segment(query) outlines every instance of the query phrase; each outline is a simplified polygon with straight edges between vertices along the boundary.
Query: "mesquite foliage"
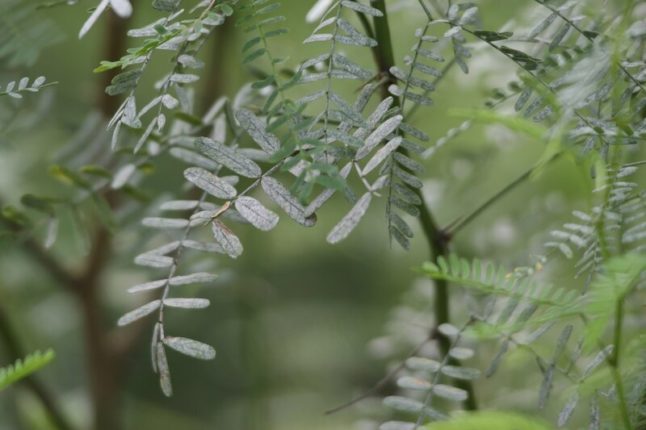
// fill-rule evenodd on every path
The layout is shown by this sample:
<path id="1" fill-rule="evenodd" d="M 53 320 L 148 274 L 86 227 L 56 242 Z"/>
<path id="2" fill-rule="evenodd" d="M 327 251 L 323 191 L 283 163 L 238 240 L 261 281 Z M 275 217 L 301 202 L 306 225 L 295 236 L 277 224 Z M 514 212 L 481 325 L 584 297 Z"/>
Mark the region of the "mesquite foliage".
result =
<path id="1" fill-rule="evenodd" d="M 121 58 L 102 61 L 95 72 L 119 69 L 105 92 L 123 100 L 106 127 L 111 131 L 110 149 L 128 154 L 115 169 L 81 164 L 52 166 L 53 173 L 76 190 L 67 200 L 25 194 L 22 205 L 41 214 L 48 224 L 46 246 L 54 245 L 60 213 L 71 212 L 80 225 L 85 210 L 97 211 L 107 227 L 118 228 L 120 214 L 113 214 L 105 193 L 128 194 L 145 206 L 139 179 L 161 154 L 168 154 L 182 166 L 186 186 L 179 195 L 156 202 L 141 221 L 143 227 L 159 232 L 150 248 L 142 249 L 133 261 L 158 273 L 150 280 L 127 288 L 140 299 L 116 324 L 127 325 L 152 315 L 151 360 L 164 394 L 172 395 L 171 373 L 166 355 L 169 349 L 206 361 L 216 357 L 215 348 L 198 340 L 173 335 L 164 315 L 177 309 L 196 310 L 209 306 L 209 300 L 184 294 L 187 284 L 217 285 L 219 266 L 246 255 L 240 232 L 250 228 L 267 235 L 284 218 L 307 228 L 317 224 L 317 213 L 333 198 L 344 199 L 346 208 L 326 237 L 334 245 L 347 238 L 380 198 L 386 205 L 386 227 L 393 242 L 408 250 L 414 237 L 414 219 L 433 224 L 424 196 L 426 161 L 464 132 L 480 124 L 501 126 L 541 143 L 545 149 L 528 177 L 540 178 L 547 165 L 557 158 L 572 158 L 587 166 L 595 185 L 590 209 L 577 211 L 560 227 L 547 232 L 541 254 L 516 267 L 448 253 L 446 246 L 463 225 L 461 219 L 442 230 L 424 229 L 435 255 L 420 271 L 468 300 L 463 322 L 440 321 L 426 311 L 431 285 L 413 288 L 388 324 L 385 339 L 399 345 L 391 359 L 398 364 L 392 378 L 398 390 L 382 400 L 393 414 L 378 425 L 381 430 L 415 429 L 435 421 L 451 420 L 453 409 L 474 407 L 472 385 L 501 371 L 510 352 L 519 349 L 535 358 L 541 381 L 536 393 L 538 409 L 552 401 L 557 383 L 567 387 L 568 397 L 554 423 L 564 427 L 577 408 L 589 408 L 590 428 L 638 428 L 644 421 L 643 336 L 621 340 L 625 319 L 643 297 L 646 262 L 646 192 L 636 177 L 644 163 L 637 158 L 646 135 L 646 72 L 644 53 L 646 26 L 630 8 L 605 6 L 606 14 L 594 14 L 596 1 L 535 0 L 529 3 L 533 19 L 516 21 L 499 30 L 485 27 L 478 2 L 410 0 L 397 6 L 424 16 L 423 26 L 410 30 L 391 17 L 391 33 L 409 32 L 415 41 L 407 54 L 394 53 L 384 25 L 388 12 L 381 1 L 337 0 L 316 2 L 306 19 L 314 25 L 304 42 L 309 56 L 279 57 L 280 40 L 289 33 L 289 23 L 281 13 L 281 4 L 271 0 L 200 1 L 190 4 L 176 0 L 154 0 L 160 19 L 127 32 L 134 45 Z M 472 58 L 484 51 L 515 72 L 512 79 L 483 100 L 481 109 L 465 106 L 454 114 L 463 118 L 463 124 L 437 133 L 445 136 L 434 142 L 414 118 L 434 103 L 434 93 L 446 78 L 468 80 L 473 72 Z M 254 78 L 237 90 L 234 98 L 219 97 L 204 114 L 196 114 L 195 89 L 205 70 L 201 50 L 217 28 L 231 22 L 245 35 L 240 66 L 252 71 Z M 173 56 L 167 71 L 154 85 L 154 98 L 144 100 L 140 86 L 153 58 L 164 53 Z M 45 78 L 25 78 L 0 86 L 0 95 L 18 99 L 45 88 Z M 108 7 L 124 17 L 133 11 L 128 0 L 102 0 L 80 31 L 83 36 Z M 480 343 L 498 344 L 487 369 L 478 369 L 469 364 Z M 1 217 L 16 228 L 27 231 L 34 223 L 22 210 L 6 207 Z M 187 254 L 209 254 L 219 264 L 209 271 L 193 268 Z M 550 265 L 572 266 L 572 282 L 561 285 Z M 0 40 L 0 50 L 14 62 L 31 63 L 34 55 L 2 50 L 5 40 Z M 488 416 L 487 428 L 502 428 L 505 417 Z M 38 37 L 31 49 L 43 49 L 46 43 Z M 415 347 L 406 357 L 399 350 Z M 359 59 L 375 57 L 374 64 Z"/>

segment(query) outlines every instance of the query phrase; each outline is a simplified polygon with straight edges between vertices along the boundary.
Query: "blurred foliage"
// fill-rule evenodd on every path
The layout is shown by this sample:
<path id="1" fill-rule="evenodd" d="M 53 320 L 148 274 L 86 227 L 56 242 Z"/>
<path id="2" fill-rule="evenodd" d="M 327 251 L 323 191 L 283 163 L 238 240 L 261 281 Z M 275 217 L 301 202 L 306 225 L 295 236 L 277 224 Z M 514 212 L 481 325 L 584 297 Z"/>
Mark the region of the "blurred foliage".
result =
<path id="1" fill-rule="evenodd" d="M 410 285 L 428 284 L 412 269 L 428 259 L 428 247 L 416 222 L 410 222 L 416 234 L 407 253 L 391 243 L 380 206 L 371 211 L 344 244 L 331 246 L 324 239 L 348 205 L 338 200 L 318 212 L 318 224 L 308 231 L 286 220 L 269 234 L 240 231 L 245 247 L 244 258 L 224 263 L 203 257 L 192 260 L 197 267 L 220 266 L 215 288 L 198 290 L 211 301 L 211 308 L 189 315 L 169 314 L 173 327 L 217 347 L 216 361 L 201 362 L 170 352 L 176 396 L 164 398 L 150 370 L 148 341 L 139 342 L 125 360 L 126 374 L 121 388 L 123 428 L 188 429 L 372 429 L 366 417 L 383 417 L 382 405 L 369 399 L 339 413 L 323 416 L 323 412 L 353 398 L 379 381 L 395 356 L 409 345 L 386 339 L 402 309 L 396 305 L 415 295 Z M 76 195 L 70 183 L 88 187 L 88 178 L 102 177 L 102 166 L 121 165 L 131 154 L 125 151 L 110 155 L 110 137 L 98 104 L 104 97 L 104 77 L 92 72 L 105 58 L 105 45 L 118 35 L 109 34 L 111 17 L 104 16 L 80 42 L 76 36 L 94 3 L 56 4 L 35 8 L 40 2 L 22 1 L 30 6 L 30 18 L 57 29 L 47 41 L 34 32 L 40 53 L 15 49 L 15 40 L 0 34 L 0 43 L 11 46 L 0 62 L 0 84 L 41 76 L 58 85 L 40 89 L 40 93 L 0 98 L 0 195 L 4 221 L 17 228 L 30 223 L 20 212 L 45 214 L 33 227 L 34 237 L 0 237 L 0 302 L 29 351 L 51 345 L 59 358 L 39 373 L 77 428 L 90 428 L 91 410 L 86 318 L 78 304 L 19 244 L 50 244 L 52 233 L 59 238 L 49 251 L 72 273 L 80 273 L 91 246 L 91 231 L 103 222 L 114 231 L 110 261 L 99 279 L 103 286 L 97 299 L 105 308 L 97 323 L 113 329 L 119 316 L 134 306 L 126 288 L 149 280 L 149 273 L 132 265 L 134 256 L 158 243 L 152 233 L 139 229 L 139 220 L 183 188 L 182 168 L 166 153 L 151 163 L 143 158 L 136 171 L 141 177 L 138 189 L 127 190 L 126 203 L 119 212 L 111 215 L 107 201 L 87 197 L 71 205 L 61 202 Z M 494 88 L 504 88 L 517 72 L 480 43 L 469 61 L 470 74 L 451 73 L 434 94 L 434 105 L 415 115 L 411 122 L 438 143 L 452 129 L 457 135 L 425 164 L 424 194 L 442 226 L 468 214 L 544 156 L 543 127 L 529 120 L 513 119 L 480 109 Z M 536 254 L 542 254 L 548 231 L 562 225 L 573 211 L 592 207 L 592 191 L 600 180 L 589 175 L 595 162 L 567 154 L 545 165 L 454 238 L 453 246 L 460 256 L 508 261 L 511 267 L 522 266 Z M 198 97 L 214 90 L 233 98 L 244 83 L 259 77 L 253 68 L 240 68 L 245 37 L 241 28 L 228 27 L 206 42 L 202 51 L 215 84 L 205 77 L 196 87 L 200 111 L 213 101 Z M 515 349 L 507 354 L 505 373 L 478 382 L 477 394 L 489 408 L 534 413 L 542 375 L 527 374 L 536 357 Z M 16 384 L 0 394 L 0 429 L 46 429 L 54 427 L 31 393 Z M 303 20 L 312 2 L 283 0 L 283 9 L 291 33 L 275 44 L 276 53 L 293 64 L 318 53 L 312 46 L 302 44 L 314 28 Z M 484 0 L 478 2 L 486 28 L 501 28 L 507 22 L 526 24 L 532 21 L 535 3 L 530 1 Z M 459 418 L 451 423 L 429 425 L 427 429 L 544 429 L 544 425 L 518 416 L 492 412 Z M 399 61 L 415 42 L 414 29 L 426 23 L 412 1 L 398 1 L 392 8 L 394 49 Z M 168 72 L 171 54 L 154 57 L 139 85 L 143 101 L 158 95 L 152 85 Z M 136 2 L 128 28 L 140 27 L 163 16 L 143 3 Z M 484 341 L 469 366 L 485 369 L 499 348 Z M 540 415 L 554 418 L 572 393 L 557 391 Z M 467 317 L 472 301 L 458 294 L 451 308 L 457 319 Z M 574 274 L 567 264 L 553 269 L 556 281 L 568 282 Z M 428 294 L 420 302 L 427 327 L 432 322 Z M 588 422 L 587 410 L 573 415 L 572 429 Z M 368 51 L 351 57 L 362 66 L 373 61 Z M 16 1 L 0 0 L 2 21 Z M 9 353 L 0 342 L 0 365 L 9 363 Z M 462 132 L 458 129 L 467 117 L 475 124 Z M 389 394 L 395 390 L 391 383 L 375 394 Z M 643 327 L 643 320 L 629 321 L 636 332 Z M 351 85 L 341 84 L 348 94 L 358 90 Z M 637 172 L 635 181 L 643 184 L 644 172 Z M 633 154 L 644 156 L 644 150 L 636 147 Z M 143 212 L 135 202 L 148 202 Z M 144 327 L 146 340 L 151 327 Z"/>

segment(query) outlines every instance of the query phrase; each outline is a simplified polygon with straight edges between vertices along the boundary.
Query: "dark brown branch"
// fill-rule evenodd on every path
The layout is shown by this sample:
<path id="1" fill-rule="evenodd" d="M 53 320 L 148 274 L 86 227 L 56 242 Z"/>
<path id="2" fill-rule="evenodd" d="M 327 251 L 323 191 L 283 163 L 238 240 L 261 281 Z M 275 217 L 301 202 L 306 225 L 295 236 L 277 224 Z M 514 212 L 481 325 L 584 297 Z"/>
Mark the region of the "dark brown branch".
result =
<path id="1" fill-rule="evenodd" d="M 390 74 L 390 69 L 395 65 L 392 40 L 389 26 L 385 0 L 375 0 L 372 5 L 383 13 L 383 17 L 374 19 L 375 38 L 379 44 L 373 49 L 380 72 L 383 76 L 381 91 L 382 98 L 390 97 L 388 89 L 389 85 L 395 82 L 395 77 Z M 448 244 L 449 236 L 438 225 L 431 210 L 424 202 L 423 192 L 419 188 L 416 192 L 422 202 L 420 206 L 420 222 L 430 249 L 431 258 L 436 259 L 441 256 L 447 256 L 449 252 Z M 435 286 L 434 310 L 436 327 L 450 322 L 450 300 L 447 281 L 437 280 Z M 477 402 L 473 386 L 470 381 L 456 381 L 456 385 L 469 393 L 465 405 L 467 410 L 477 410 Z M 438 341 L 441 353 L 446 357 L 450 348 L 450 339 L 433 329 L 434 334 Z M 400 100 L 395 97 L 394 106 L 400 106 Z M 450 359 L 450 364 L 459 365 L 458 360 Z M 425 9 L 429 19 L 433 19 L 429 11 Z"/>
<path id="2" fill-rule="evenodd" d="M 101 53 L 103 59 L 115 60 L 121 57 L 125 53 L 126 47 L 126 36 L 129 19 L 122 19 L 114 13 L 110 11 L 107 15 L 107 30 L 105 34 L 103 51 Z M 119 98 L 110 96 L 105 93 L 105 89 L 120 70 L 113 69 L 102 74 L 101 83 L 97 87 L 97 106 L 106 118 L 110 118 L 118 108 L 120 102 Z"/>
<path id="3" fill-rule="evenodd" d="M 87 369 L 93 409 L 93 426 L 95 430 L 117 430 L 121 428 L 119 409 L 122 360 L 118 360 L 114 353 L 110 340 L 110 329 L 104 318 L 102 306 L 100 301 L 101 277 L 111 257 L 112 241 L 111 234 L 105 226 L 98 225 L 94 234 L 90 251 L 86 260 L 84 270 L 78 280 L 79 290 L 77 296 L 82 314 L 88 365 Z M 103 58 L 113 59 L 120 58 L 126 50 L 128 20 L 121 19 L 115 13 L 109 13 L 102 54 Z M 97 86 L 97 105 L 103 116 L 110 119 L 120 104 L 119 98 L 105 94 L 105 89 L 118 71 L 113 70 L 103 75 Z M 112 210 L 119 204 L 114 193 L 106 192 L 105 197 Z"/>
<path id="4" fill-rule="evenodd" d="M 225 93 L 223 86 L 227 80 L 226 71 L 227 67 L 221 67 L 224 58 L 228 56 L 229 51 L 234 46 L 234 23 L 230 20 L 226 20 L 223 24 L 217 27 L 214 32 L 213 49 L 212 49 L 203 90 L 201 92 L 201 107 L 203 111 L 206 111 L 216 98 Z"/>

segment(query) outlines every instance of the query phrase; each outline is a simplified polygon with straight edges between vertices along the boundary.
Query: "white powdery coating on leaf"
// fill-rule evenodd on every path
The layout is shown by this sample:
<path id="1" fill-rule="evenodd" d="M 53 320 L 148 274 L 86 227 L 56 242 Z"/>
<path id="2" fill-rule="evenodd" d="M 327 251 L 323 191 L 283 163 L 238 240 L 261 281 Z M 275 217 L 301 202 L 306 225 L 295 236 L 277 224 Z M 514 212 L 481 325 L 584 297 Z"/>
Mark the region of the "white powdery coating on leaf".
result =
<path id="1" fill-rule="evenodd" d="M 267 153 L 272 154 L 280 148 L 280 142 L 276 136 L 268 132 L 267 132 L 265 123 L 250 111 L 245 109 L 241 109 L 236 113 L 236 117 L 240 124 L 260 147 Z"/>
<path id="2" fill-rule="evenodd" d="M 198 359 L 207 360 L 215 359 L 216 354 L 216 350 L 209 345 L 192 339 L 180 337 L 167 337 L 163 339 L 164 344 L 181 353 Z"/>
<path id="3" fill-rule="evenodd" d="M 207 307 L 210 305 L 210 301 L 208 299 L 196 298 L 170 298 L 164 300 L 164 305 L 171 307 L 189 309 L 202 309 Z"/>
<path id="4" fill-rule="evenodd" d="M 300 224 L 308 226 L 308 220 L 305 214 L 305 209 L 289 191 L 288 189 L 277 180 L 271 177 L 266 176 L 261 179 L 261 186 L 264 192 L 282 209 L 286 212 L 288 216 Z"/>
<path id="5" fill-rule="evenodd" d="M 110 0 L 110 5 L 116 14 L 121 17 L 125 18 L 129 17 L 132 13 L 132 6 L 129 0 Z"/>
<path id="6" fill-rule="evenodd" d="M 170 376 L 170 372 L 164 347 L 163 343 L 157 343 L 157 352 L 156 350 L 157 366 L 160 377 L 160 385 L 163 393 L 168 397 L 172 396 L 172 386 Z"/>
<path id="7" fill-rule="evenodd" d="M 278 215 L 263 206 L 260 202 L 255 199 L 250 197 L 242 196 L 235 201 L 235 207 L 242 217 L 251 223 L 255 227 L 264 231 L 268 231 L 274 228 L 277 224 L 279 220 Z"/>
<path id="8" fill-rule="evenodd" d="M 150 314 L 155 311 L 160 307 L 161 301 L 159 300 L 155 300 L 131 311 L 124 315 L 119 319 L 117 324 L 120 326 L 124 326 L 133 322 Z"/>
<path id="9" fill-rule="evenodd" d="M 367 192 L 359 199 L 355 205 L 332 230 L 327 237 L 327 241 L 332 244 L 337 243 L 346 238 L 350 233 L 359 223 L 365 214 L 371 202 L 372 196 L 371 192 Z"/>
<path id="10" fill-rule="evenodd" d="M 217 176 L 200 167 L 190 167 L 185 170 L 184 173 L 185 178 L 199 188 L 216 197 L 222 199 L 231 199 L 237 195 L 235 188 L 225 181 Z"/>
<path id="11" fill-rule="evenodd" d="M 306 22 L 311 23 L 315 22 L 321 19 L 325 13 L 333 3 L 333 0 L 318 0 L 314 5 L 308 12 L 306 15 Z"/>
<path id="12" fill-rule="evenodd" d="M 218 220 L 212 222 L 212 231 L 215 239 L 227 254 L 232 258 L 236 258 L 241 255 L 243 251 L 243 247 L 239 239 L 231 230 Z"/>

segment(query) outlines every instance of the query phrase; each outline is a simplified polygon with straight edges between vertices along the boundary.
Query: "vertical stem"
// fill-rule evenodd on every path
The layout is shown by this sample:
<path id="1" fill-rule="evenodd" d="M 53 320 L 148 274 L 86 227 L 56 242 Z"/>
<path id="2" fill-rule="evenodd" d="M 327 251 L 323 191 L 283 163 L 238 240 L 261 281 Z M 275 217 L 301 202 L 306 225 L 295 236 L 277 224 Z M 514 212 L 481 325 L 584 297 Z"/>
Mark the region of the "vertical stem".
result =
<path id="1" fill-rule="evenodd" d="M 393 46 L 386 7 L 385 0 L 374 0 L 372 6 L 382 12 L 383 17 L 374 17 L 374 28 L 375 38 L 378 44 L 373 50 L 377 65 L 382 76 L 381 94 L 382 98 L 390 97 L 388 87 L 397 82 L 389 69 L 395 65 Z M 425 204 L 422 191 L 417 188 L 416 192 L 422 202 L 419 220 L 430 249 L 431 258 L 435 260 L 439 257 L 448 255 L 448 237 L 442 229 L 440 229 L 429 207 Z M 435 281 L 435 298 L 434 302 L 435 326 L 450 322 L 450 298 L 447 282 L 443 280 Z M 477 410 L 477 402 L 472 384 L 468 381 L 455 381 L 457 386 L 468 392 L 468 398 L 464 405 L 467 410 Z M 438 341 L 441 353 L 446 357 L 450 348 L 450 339 L 438 332 L 432 334 Z M 399 98 L 395 97 L 393 106 L 401 106 Z M 459 365 L 458 360 L 450 359 L 450 364 Z M 406 149 L 399 149 L 405 154 Z"/>
<path id="2" fill-rule="evenodd" d="M 93 429 L 98 430 L 117 430 L 121 429 L 120 398 L 122 384 L 120 358 L 115 356 L 114 349 L 110 341 L 110 331 L 105 319 L 100 299 L 101 283 L 101 276 L 111 256 L 112 242 L 111 234 L 104 225 L 98 225 L 92 241 L 92 245 L 85 265 L 85 269 L 78 282 L 78 301 L 83 319 L 89 388 L 93 411 Z M 127 21 L 113 13 L 109 13 L 107 19 L 107 27 L 104 35 L 103 58 L 113 59 L 118 58 L 125 52 L 126 46 Z M 105 88 L 118 71 L 114 70 L 103 75 L 97 86 L 97 106 L 105 118 L 110 118 L 118 107 L 119 99 L 105 94 Z M 117 205 L 114 195 L 108 194 L 106 198 L 112 209 Z"/>
<path id="3" fill-rule="evenodd" d="M 378 44 L 373 50 L 378 69 L 384 81 L 381 87 L 382 100 L 390 96 L 388 89 L 389 85 L 396 83 L 395 79 L 390 72 L 390 68 L 395 65 L 394 54 L 389 24 L 389 20 L 385 4 L 385 0 L 377 0 L 373 2 L 372 6 L 383 13 L 383 17 L 374 17 L 374 28 L 375 38 Z M 399 107 L 400 103 L 399 98 L 394 97 L 394 105 Z"/>
<path id="4" fill-rule="evenodd" d="M 613 353 L 609 360 L 609 364 L 611 368 L 611 372 L 614 380 L 619 403 L 619 407 L 625 430 L 633 430 L 623 382 L 619 369 L 620 367 L 620 353 L 621 349 L 624 311 L 624 299 L 623 297 L 618 300 L 616 306 L 614 328 L 614 348 Z"/>
<path id="5" fill-rule="evenodd" d="M 107 26 L 103 41 L 104 45 L 101 54 L 103 59 L 113 60 L 121 57 L 125 51 L 126 47 L 126 37 L 128 20 L 121 18 L 111 11 L 107 14 Z M 110 118 L 114 113 L 120 104 L 119 98 L 107 95 L 104 90 L 110 84 L 112 79 L 119 73 L 119 69 L 113 69 L 101 74 L 100 83 L 97 87 L 97 103 L 99 110 L 103 113 L 106 118 Z"/>
<path id="6" fill-rule="evenodd" d="M 101 288 L 101 275 L 110 256 L 111 242 L 110 233 L 101 225 L 94 237 L 84 276 L 80 277 L 78 299 L 82 314 L 85 339 L 88 378 L 93 410 L 93 429 L 98 430 L 116 430 L 121 429 L 119 407 L 120 381 L 119 370 L 109 342 L 109 331 L 104 320 L 104 316 L 99 296 Z"/>

